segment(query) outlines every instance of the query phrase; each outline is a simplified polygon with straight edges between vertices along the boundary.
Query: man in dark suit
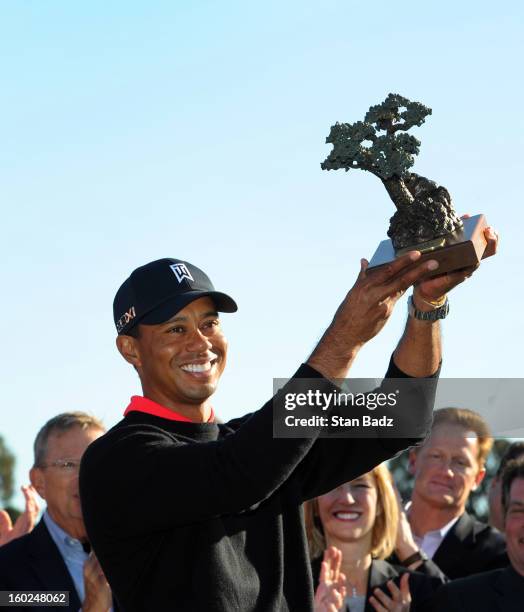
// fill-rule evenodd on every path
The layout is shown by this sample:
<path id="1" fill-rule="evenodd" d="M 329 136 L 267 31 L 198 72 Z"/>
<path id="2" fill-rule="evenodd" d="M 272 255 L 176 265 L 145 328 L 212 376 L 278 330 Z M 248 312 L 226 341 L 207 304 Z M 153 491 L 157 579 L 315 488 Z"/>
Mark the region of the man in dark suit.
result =
<path id="1" fill-rule="evenodd" d="M 105 432 L 101 422 L 89 415 L 79 412 L 60 414 L 50 420 L 40 431 L 35 441 L 35 461 L 30 473 L 31 483 L 39 494 L 47 503 L 47 508 L 41 520 L 33 531 L 0 547 L 0 590 L 13 591 L 69 591 L 69 607 L 32 607 L 43 611 L 67 609 L 76 612 L 81 608 L 83 612 L 107 612 L 111 607 L 111 592 L 95 556 L 90 554 L 80 504 L 78 488 L 78 470 L 81 457 L 89 444 Z"/>
<path id="2" fill-rule="evenodd" d="M 502 506 L 502 475 L 507 464 L 511 460 L 524 456 L 524 441 L 520 440 L 510 444 L 500 461 L 496 474 L 490 483 L 488 492 L 489 512 L 489 523 L 500 531 L 504 533 L 504 512 Z"/>
<path id="3" fill-rule="evenodd" d="M 444 538 L 432 559 L 448 578 L 453 579 L 489 570 L 494 568 L 505 567 L 508 562 L 505 542 L 501 534 L 488 525 L 477 520 L 465 511 Z"/>
<path id="4" fill-rule="evenodd" d="M 485 460 L 491 449 L 493 440 L 487 425 L 480 415 L 469 409 L 444 408 L 435 412 L 431 435 L 422 447 L 410 451 L 409 468 L 415 479 L 411 502 L 407 509 L 408 521 L 401 522 L 401 528 L 411 529 L 412 534 L 404 534 L 405 539 L 413 543 L 413 551 L 418 547 L 419 552 L 399 561 L 407 565 L 415 560 L 416 555 L 430 558 L 448 578 L 454 579 L 505 566 L 508 562 L 505 552 L 505 543 L 503 535 L 495 529 L 474 519 L 464 510 L 470 493 L 478 487 L 485 474 Z"/>
<path id="5" fill-rule="evenodd" d="M 524 458 L 509 462 L 502 475 L 502 492 L 508 555 L 511 566 L 479 574 L 451 582 L 441 588 L 435 598 L 432 608 L 435 612 L 443 610 L 447 612 L 520 612 L 524 607 Z"/>

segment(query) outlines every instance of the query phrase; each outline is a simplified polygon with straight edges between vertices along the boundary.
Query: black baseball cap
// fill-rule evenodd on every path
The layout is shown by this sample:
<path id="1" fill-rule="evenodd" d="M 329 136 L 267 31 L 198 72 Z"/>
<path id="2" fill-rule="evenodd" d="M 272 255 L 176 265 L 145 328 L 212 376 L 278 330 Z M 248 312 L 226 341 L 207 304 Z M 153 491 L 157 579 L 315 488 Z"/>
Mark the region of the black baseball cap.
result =
<path id="1" fill-rule="evenodd" d="M 216 291 L 208 276 L 201 270 L 188 262 L 170 258 L 163 258 L 144 265 L 134 270 L 117 291 L 113 304 L 114 321 L 119 335 L 125 335 L 139 323 L 153 325 L 165 322 L 191 302 L 202 297 L 211 297 L 217 310 L 223 312 L 237 312 L 237 305 L 233 299 L 224 293 Z"/>

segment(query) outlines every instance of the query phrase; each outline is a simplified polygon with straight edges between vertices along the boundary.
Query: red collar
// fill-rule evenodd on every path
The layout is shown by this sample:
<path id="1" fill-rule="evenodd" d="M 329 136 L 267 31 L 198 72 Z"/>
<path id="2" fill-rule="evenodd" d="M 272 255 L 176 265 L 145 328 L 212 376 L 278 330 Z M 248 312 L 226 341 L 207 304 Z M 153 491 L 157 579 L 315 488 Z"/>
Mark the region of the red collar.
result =
<path id="1" fill-rule="evenodd" d="M 188 418 L 161 405 L 147 398 L 140 396 L 132 396 L 131 400 L 124 413 L 125 417 L 131 412 L 136 411 L 149 414 L 170 420 L 188 422 L 194 422 Z M 213 409 L 211 409 L 210 417 L 207 422 L 209 423 L 213 422 L 215 417 Z"/>

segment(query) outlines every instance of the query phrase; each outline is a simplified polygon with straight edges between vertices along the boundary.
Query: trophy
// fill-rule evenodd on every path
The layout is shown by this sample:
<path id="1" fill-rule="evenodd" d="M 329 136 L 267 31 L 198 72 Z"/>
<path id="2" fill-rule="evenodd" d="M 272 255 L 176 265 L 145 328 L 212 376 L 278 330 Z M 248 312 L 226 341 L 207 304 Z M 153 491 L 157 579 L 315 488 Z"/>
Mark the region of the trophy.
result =
<path id="1" fill-rule="evenodd" d="M 379 268 L 411 250 L 418 250 L 422 254 L 419 262 L 432 258 L 439 262 L 438 270 L 428 273 L 428 277 L 478 264 L 484 253 L 486 242 L 483 231 L 487 224 L 485 216 L 481 214 L 461 220 L 455 213 L 448 189 L 424 177 L 409 171 L 419 150 L 420 141 L 406 132 L 414 126 L 420 126 L 432 112 L 430 108 L 391 92 L 382 104 L 370 107 L 363 121 L 358 121 L 352 124 L 338 123 L 332 126 L 326 142 L 333 144 L 333 149 L 320 167 L 325 170 L 356 169 L 369 171 L 382 181 L 397 210 L 390 220 L 390 225 L 387 235 L 391 238 L 381 242 L 370 261 L 368 270 Z"/>

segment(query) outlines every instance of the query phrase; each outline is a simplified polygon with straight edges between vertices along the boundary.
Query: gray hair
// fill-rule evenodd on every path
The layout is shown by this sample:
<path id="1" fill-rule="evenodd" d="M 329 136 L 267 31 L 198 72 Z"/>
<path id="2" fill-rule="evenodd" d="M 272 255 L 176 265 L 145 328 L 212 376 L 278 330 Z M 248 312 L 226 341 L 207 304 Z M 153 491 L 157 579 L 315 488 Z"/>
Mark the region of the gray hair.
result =
<path id="1" fill-rule="evenodd" d="M 49 437 L 53 434 L 58 434 L 63 433 L 75 427 L 79 427 L 83 430 L 94 428 L 105 432 L 105 427 L 101 420 L 89 414 L 79 411 L 62 413 L 52 418 L 41 428 L 36 437 L 34 444 L 34 467 L 38 467 L 43 464 L 47 453 L 47 448 Z"/>

